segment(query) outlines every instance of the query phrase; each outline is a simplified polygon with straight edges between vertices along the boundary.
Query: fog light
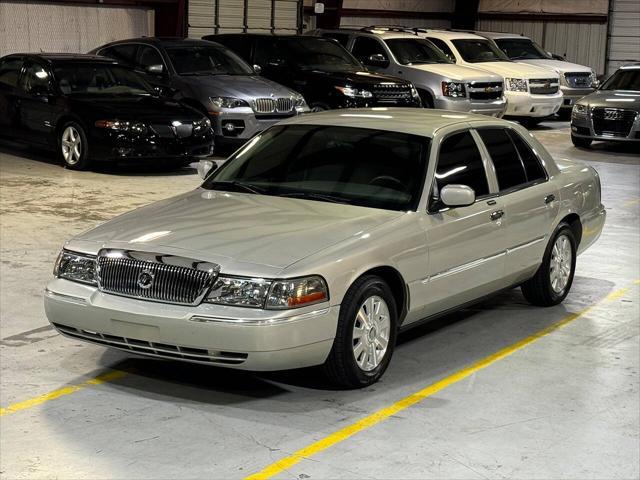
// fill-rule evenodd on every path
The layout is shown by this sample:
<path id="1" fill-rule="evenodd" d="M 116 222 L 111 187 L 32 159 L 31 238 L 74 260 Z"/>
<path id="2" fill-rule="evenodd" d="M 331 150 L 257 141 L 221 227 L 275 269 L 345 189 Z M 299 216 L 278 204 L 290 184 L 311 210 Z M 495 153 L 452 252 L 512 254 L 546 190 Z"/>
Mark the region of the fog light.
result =
<path id="1" fill-rule="evenodd" d="M 232 123 L 227 123 L 224 128 L 228 131 L 231 132 L 233 132 L 235 129 L 235 125 Z"/>

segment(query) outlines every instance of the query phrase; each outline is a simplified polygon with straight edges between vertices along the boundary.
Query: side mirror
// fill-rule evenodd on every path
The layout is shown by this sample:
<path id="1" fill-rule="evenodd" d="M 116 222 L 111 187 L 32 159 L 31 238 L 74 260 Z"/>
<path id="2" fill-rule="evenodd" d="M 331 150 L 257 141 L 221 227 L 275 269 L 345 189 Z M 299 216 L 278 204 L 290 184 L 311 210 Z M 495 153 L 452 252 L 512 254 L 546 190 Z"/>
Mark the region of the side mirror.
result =
<path id="1" fill-rule="evenodd" d="M 253 67 L 254 72 L 258 75 L 260 75 L 262 72 L 262 67 L 260 65 L 256 64 L 254 64 Z"/>
<path id="2" fill-rule="evenodd" d="M 595 89 L 599 89 L 599 88 L 601 85 L 601 81 L 599 80 L 595 80 L 595 81 L 591 83 L 591 88 Z"/>
<path id="3" fill-rule="evenodd" d="M 383 54 L 377 53 L 379 54 L 373 54 L 366 58 L 364 63 L 368 66 L 381 67 L 386 67 L 389 65 L 389 61 Z"/>
<path id="4" fill-rule="evenodd" d="M 214 161 L 208 160 L 200 160 L 197 167 L 197 171 L 199 176 L 204 180 L 211 172 L 215 170 L 217 166 Z"/>
<path id="5" fill-rule="evenodd" d="M 452 207 L 458 207 L 471 205 L 475 202 L 476 198 L 474 190 L 469 186 L 458 184 L 449 184 L 442 188 L 440 195 L 440 199 L 445 206 Z"/>
<path id="6" fill-rule="evenodd" d="M 148 73 L 152 75 L 156 75 L 158 76 L 163 75 L 164 71 L 164 67 L 161 63 L 156 65 L 151 65 L 147 67 L 146 67 L 145 71 Z"/>

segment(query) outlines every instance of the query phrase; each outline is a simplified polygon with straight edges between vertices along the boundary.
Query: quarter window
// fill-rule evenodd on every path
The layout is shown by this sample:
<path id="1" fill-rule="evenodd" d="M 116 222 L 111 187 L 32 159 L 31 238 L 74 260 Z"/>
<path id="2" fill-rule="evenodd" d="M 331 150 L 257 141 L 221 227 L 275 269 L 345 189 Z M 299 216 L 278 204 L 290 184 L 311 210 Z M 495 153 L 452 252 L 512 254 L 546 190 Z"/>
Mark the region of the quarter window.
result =
<path id="1" fill-rule="evenodd" d="M 10 59 L 0 63 L 0 84 L 2 84 L 11 87 L 17 87 L 18 83 L 19 74 L 23 63 L 22 59 Z"/>
<path id="2" fill-rule="evenodd" d="M 523 164 L 517 151 L 506 130 L 501 128 L 489 128 L 478 130 L 478 131 L 490 155 L 495 167 L 499 189 L 502 191 L 528 182 Z"/>
<path id="3" fill-rule="evenodd" d="M 439 195 L 439 191 L 445 186 L 451 184 L 460 184 L 468 186 L 474 190 L 477 197 L 489 194 L 488 182 L 481 156 L 475 141 L 470 132 L 466 131 L 446 137 L 441 144 L 436 172 L 434 185 L 438 190 L 434 192 L 434 196 Z"/>
<path id="4" fill-rule="evenodd" d="M 536 181 L 546 179 L 547 175 L 538 158 L 529 145 L 518 133 L 510 129 L 508 132 L 517 149 L 525 169 L 528 182 Z"/>

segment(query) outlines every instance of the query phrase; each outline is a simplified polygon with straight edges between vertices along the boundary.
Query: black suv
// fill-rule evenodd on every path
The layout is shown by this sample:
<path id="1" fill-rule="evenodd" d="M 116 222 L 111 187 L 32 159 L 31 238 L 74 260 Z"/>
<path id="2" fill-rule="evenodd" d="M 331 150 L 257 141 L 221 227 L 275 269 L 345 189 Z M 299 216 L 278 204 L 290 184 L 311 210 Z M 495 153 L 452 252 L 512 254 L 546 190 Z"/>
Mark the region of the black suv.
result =
<path id="1" fill-rule="evenodd" d="M 419 94 L 411 83 L 402 79 L 370 72 L 349 52 L 333 39 L 297 35 L 281 36 L 266 34 L 222 34 L 204 36 L 204 40 L 214 41 L 226 46 L 243 58 L 265 77 L 281 84 L 289 86 L 303 95 L 313 112 L 330 109 L 383 106 L 421 107 Z"/>

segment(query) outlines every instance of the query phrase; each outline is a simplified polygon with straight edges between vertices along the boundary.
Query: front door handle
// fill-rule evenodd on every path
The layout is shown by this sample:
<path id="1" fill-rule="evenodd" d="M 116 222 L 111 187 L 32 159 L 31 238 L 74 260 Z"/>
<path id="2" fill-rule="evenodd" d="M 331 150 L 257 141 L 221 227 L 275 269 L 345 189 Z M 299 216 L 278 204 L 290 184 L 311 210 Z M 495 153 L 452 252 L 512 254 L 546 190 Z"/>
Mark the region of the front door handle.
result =
<path id="1" fill-rule="evenodd" d="M 496 210 L 490 214 L 490 219 L 493 221 L 495 221 L 503 217 L 504 213 L 504 211 L 502 210 Z"/>
<path id="2" fill-rule="evenodd" d="M 545 204 L 549 204 L 553 202 L 555 199 L 555 195 L 553 194 L 549 194 L 551 195 L 547 195 L 544 200 Z"/>

